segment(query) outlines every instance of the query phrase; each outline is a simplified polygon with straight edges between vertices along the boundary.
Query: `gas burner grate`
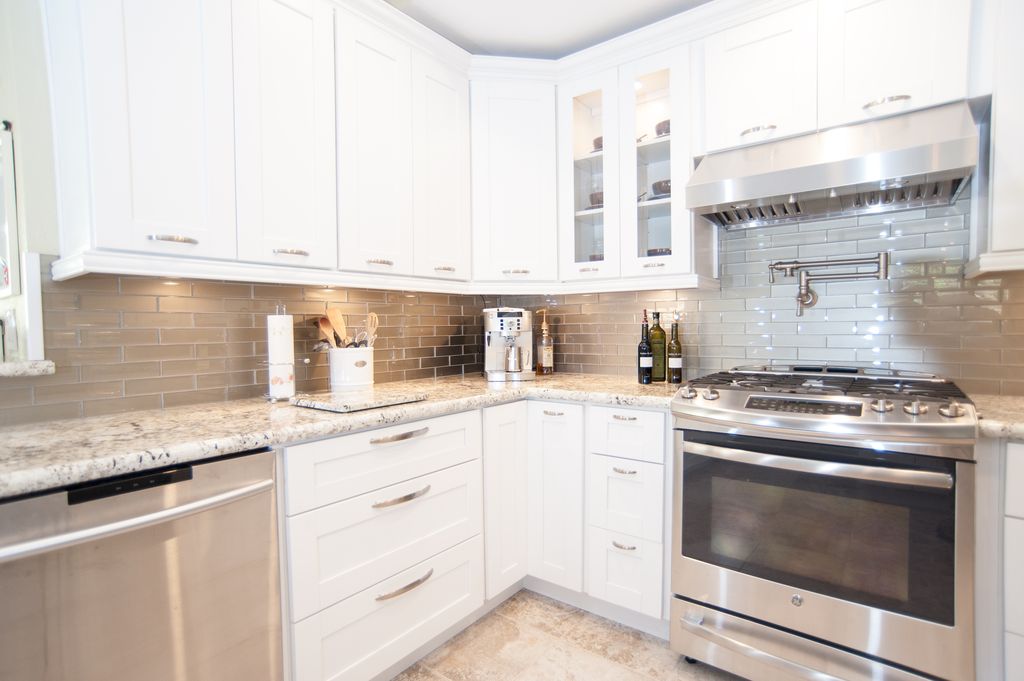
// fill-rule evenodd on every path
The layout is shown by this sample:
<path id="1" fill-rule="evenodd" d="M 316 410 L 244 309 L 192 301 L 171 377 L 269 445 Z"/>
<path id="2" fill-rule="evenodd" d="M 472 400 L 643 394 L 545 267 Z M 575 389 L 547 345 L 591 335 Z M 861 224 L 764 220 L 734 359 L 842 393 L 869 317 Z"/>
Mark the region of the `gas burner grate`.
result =
<path id="1" fill-rule="evenodd" d="M 767 372 L 731 370 L 708 375 L 691 381 L 690 385 L 695 388 L 709 388 L 745 390 L 753 392 L 817 395 L 845 395 L 866 397 L 903 396 L 937 400 L 966 399 L 966 395 L 952 382 L 928 377 L 871 377 L 858 373 L 828 372 L 814 373 L 803 370 L 798 373 Z"/>

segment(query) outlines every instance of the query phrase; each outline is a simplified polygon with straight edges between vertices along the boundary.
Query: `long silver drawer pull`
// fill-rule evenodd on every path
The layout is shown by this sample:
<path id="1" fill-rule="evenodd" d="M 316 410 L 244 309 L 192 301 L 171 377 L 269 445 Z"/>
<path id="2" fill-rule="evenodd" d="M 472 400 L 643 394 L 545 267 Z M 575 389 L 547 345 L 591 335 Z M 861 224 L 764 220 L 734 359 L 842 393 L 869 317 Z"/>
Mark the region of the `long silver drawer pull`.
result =
<path id="1" fill-rule="evenodd" d="M 438 266 L 434 268 L 435 271 L 444 272 L 455 272 L 456 268 L 452 266 Z"/>
<path id="2" fill-rule="evenodd" d="M 954 480 L 950 474 L 930 471 L 880 467 L 804 459 L 709 445 L 701 443 L 685 442 L 683 452 L 692 454 L 753 465 L 786 470 L 794 472 L 855 479 L 916 487 L 923 487 L 949 490 L 953 488 Z"/>
<path id="3" fill-rule="evenodd" d="M 631 545 L 633 546 L 622 544 L 614 540 L 610 543 L 616 548 L 620 550 L 627 551 L 635 551 L 637 547 L 635 545 Z"/>
<path id="4" fill-rule="evenodd" d="M 391 507 L 412 501 L 425 495 L 430 491 L 432 485 L 428 485 L 421 489 L 411 493 L 387 500 L 376 502 L 372 504 L 372 508 L 378 509 Z"/>
<path id="5" fill-rule="evenodd" d="M 911 96 L 906 94 L 885 96 L 868 102 L 862 106 L 862 110 L 867 111 L 879 106 L 886 104 L 911 100 Z"/>
<path id="6" fill-rule="evenodd" d="M 764 125 L 760 125 L 751 127 L 744 130 L 740 133 L 739 137 L 744 137 L 750 134 L 761 132 L 768 132 L 773 131 L 777 129 L 777 125 L 773 124 L 768 124 Z"/>
<path id="7" fill-rule="evenodd" d="M 194 238 L 181 235 L 155 234 L 147 235 L 147 240 L 196 245 L 200 242 Z"/>
<path id="8" fill-rule="evenodd" d="M 370 444 L 373 445 L 397 442 L 406 440 L 424 435 L 428 433 L 430 427 L 425 427 L 419 429 L 398 434 L 372 439 L 370 440 Z"/>
<path id="9" fill-rule="evenodd" d="M 637 417 L 633 416 L 625 416 L 617 414 L 613 414 L 612 416 L 614 420 L 631 422 L 637 420 Z"/>
<path id="10" fill-rule="evenodd" d="M 292 255 L 303 256 L 309 256 L 310 254 L 308 251 L 300 249 L 286 248 L 276 248 L 272 250 L 274 254 Z"/>
<path id="11" fill-rule="evenodd" d="M 636 475 L 638 471 L 634 470 L 630 470 L 617 467 L 613 467 L 613 472 L 623 475 Z"/>
<path id="12" fill-rule="evenodd" d="M 838 678 L 766 652 L 730 637 L 705 625 L 702 616 L 687 616 L 680 618 L 681 625 L 690 632 L 740 655 L 757 660 L 768 665 L 784 670 L 790 675 L 808 681 L 841 681 Z"/>
<path id="13" fill-rule="evenodd" d="M 394 262 L 391 260 L 379 258 L 367 259 L 365 263 L 373 265 L 393 266 Z"/>
<path id="14" fill-rule="evenodd" d="M 655 262 L 651 263 L 646 263 L 642 266 L 645 268 L 653 268 L 664 267 L 666 263 L 662 262 Z"/>
<path id="15" fill-rule="evenodd" d="M 424 576 L 394 591 L 378 595 L 375 599 L 377 601 L 384 601 L 392 599 L 402 595 L 424 584 L 433 574 L 433 569 L 431 568 Z"/>
<path id="16" fill-rule="evenodd" d="M 529 274 L 531 270 L 527 269 L 516 268 L 512 269 L 501 270 L 504 275 L 522 275 Z"/>
<path id="17" fill-rule="evenodd" d="M 564 412 L 559 412 L 547 410 L 543 410 L 543 414 L 547 416 L 559 417 L 564 415 Z"/>

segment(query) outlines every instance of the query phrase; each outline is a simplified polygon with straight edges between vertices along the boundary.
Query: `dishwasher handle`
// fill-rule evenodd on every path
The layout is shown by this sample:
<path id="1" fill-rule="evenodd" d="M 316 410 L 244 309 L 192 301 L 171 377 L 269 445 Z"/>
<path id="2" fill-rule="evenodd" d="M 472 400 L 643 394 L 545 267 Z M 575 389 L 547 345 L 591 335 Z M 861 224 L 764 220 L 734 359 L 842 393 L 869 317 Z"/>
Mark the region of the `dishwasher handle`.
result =
<path id="1" fill-rule="evenodd" d="M 265 479 L 250 484 L 176 506 L 95 526 L 20 542 L 0 547 L 0 564 L 66 548 L 77 545 L 168 522 L 237 501 L 272 489 L 274 485 L 273 479 Z"/>

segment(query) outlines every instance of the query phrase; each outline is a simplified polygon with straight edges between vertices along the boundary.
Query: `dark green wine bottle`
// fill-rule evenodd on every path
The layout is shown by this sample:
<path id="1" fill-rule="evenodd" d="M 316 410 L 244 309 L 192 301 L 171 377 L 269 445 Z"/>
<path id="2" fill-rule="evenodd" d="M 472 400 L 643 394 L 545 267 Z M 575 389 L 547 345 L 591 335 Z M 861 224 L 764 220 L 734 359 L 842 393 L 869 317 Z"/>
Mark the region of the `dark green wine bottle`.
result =
<path id="1" fill-rule="evenodd" d="M 673 321 L 671 328 L 671 337 L 667 347 L 667 360 L 668 382 L 676 384 L 682 383 L 683 364 L 682 347 L 678 335 L 678 322 Z"/>
<path id="2" fill-rule="evenodd" d="M 650 340 L 653 356 L 652 381 L 657 382 L 664 382 L 666 379 L 666 335 L 664 330 L 660 325 L 660 312 L 653 312 L 653 325 L 650 330 Z"/>
<path id="3" fill-rule="evenodd" d="M 641 339 L 638 348 L 638 382 L 641 384 L 650 384 L 652 380 L 653 358 L 653 354 L 650 342 L 647 315 L 646 309 L 644 309 L 641 335 Z"/>

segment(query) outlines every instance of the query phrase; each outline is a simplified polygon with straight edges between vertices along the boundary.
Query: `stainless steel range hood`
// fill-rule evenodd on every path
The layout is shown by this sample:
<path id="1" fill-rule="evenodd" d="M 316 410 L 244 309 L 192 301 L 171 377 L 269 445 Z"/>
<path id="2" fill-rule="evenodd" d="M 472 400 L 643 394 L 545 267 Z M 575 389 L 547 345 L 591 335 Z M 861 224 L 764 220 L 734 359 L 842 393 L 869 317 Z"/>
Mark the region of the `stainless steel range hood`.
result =
<path id="1" fill-rule="evenodd" d="M 725 229 L 738 229 L 840 216 L 865 214 L 952 203 L 968 185 L 979 156 L 979 131 L 969 106 L 965 101 L 943 106 L 738 149 L 713 153 L 701 160 L 686 187 L 686 206 Z"/>

